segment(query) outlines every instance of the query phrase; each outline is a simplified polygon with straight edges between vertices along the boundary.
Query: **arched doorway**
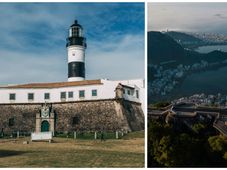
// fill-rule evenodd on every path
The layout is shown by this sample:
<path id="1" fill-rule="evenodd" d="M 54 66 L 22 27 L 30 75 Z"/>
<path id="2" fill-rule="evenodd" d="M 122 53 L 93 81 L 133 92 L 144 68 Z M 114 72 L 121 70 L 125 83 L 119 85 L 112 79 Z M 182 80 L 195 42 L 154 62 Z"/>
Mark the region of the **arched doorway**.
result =
<path id="1" fill-rule="evenodd" d="M 48 132 L 49 130 L 49 122 L 45 120 L 43 122 L 42 120 L 41 128 L 41 132 Z"/>

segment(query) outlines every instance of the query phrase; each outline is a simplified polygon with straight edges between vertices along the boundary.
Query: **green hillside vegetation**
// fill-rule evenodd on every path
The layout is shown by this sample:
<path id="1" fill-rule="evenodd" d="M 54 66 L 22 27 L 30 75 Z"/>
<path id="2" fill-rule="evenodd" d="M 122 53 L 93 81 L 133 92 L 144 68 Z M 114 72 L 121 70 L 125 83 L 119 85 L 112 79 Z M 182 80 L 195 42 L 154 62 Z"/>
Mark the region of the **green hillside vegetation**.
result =
<path id="1" fill-rule="evenodd" d="M 173 31 L 169 31 L 164 33 L 169 36 L 178 42 L 185 48 L 190 48 L 192 49 L 197 47 L 200 46 L 208 45 L 208 42 L 206 42 L 200 39 L 186 33 Z"/>
<path id="2" fill-rule="evenodd" d="M 213 136 L 208 133 L 203 133 L 206 131 L 207 127 L 201 124 L 195 124 L 193 128 L 195 133 L 190 133 L 183 131 L 178 131 L 171 125 L 156 121 L 150 120 L 148 126 L 148 161 L 149 167 L 227 167 L 227 138 L 222 136 Z"/>
<path id="3" fill-rule="evenodd" d="M 175 61 L 181 60 L 181 58 L 185 56 L 185 52 L 183 48 L 177 42 L 167 35 L 160 33 L 162 32 L 157 32 L 153 31 L 152 32 L 148 32 L 148 64 L 159 64 L 162 62 L 170 61 L 173 60 L 177 60 Z"/>
<path id="4" fill-rule="evenodd" d="M 154 108 L 159 109 L 164 108 L 170 105 L 172 103 L 165 101 L 161 102 L 159 102 L 152 104 L 151 104 L 147 107 L 151 108 Z"/>
<path id="5" fill-rule="evenodd" d="M 173 65 L 170 67 L 174 67 L 180 64 L 186 64 L 191 65 L 202 60 L 208 61 L 210 63 L 223 61 L 223 60 L 227 59 L 227 53 L 225 52 L 215 50 L 215 51 L 205 54 L 199 53 L 195 51 L 191 50 L 186 50 L 178 43 L 172 38 L 168 35 L 160 32 L 150 31 L 152 32 L 148 32 L 148 65 L 151 64 L 161 64 L 170 61 L 175 61 Z"/>

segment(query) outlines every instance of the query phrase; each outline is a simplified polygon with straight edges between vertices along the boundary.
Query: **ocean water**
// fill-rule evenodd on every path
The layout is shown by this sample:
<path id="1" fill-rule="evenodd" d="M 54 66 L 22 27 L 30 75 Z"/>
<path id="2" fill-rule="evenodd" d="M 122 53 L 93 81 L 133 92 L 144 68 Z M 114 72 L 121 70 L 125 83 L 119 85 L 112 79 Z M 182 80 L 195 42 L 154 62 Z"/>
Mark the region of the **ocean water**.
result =
<path id="1" fill-rule="evenodd" d="M 215 94 L 213 95 L 220 93 L 224 95 L 227 95 L 227 67 L 221 67 L 221 68 L 213 70 L 199 72 L 193 73 L 187 76 L 172 92 L 165 96 L 157 96 L 153 99 L 151 95 L 150 98 L 149 98 L 151 102 L 156 102 L 162 100 L 170 100 L 177 99 L 183 97 L 190 96 L 194 94 L 199 94 L 203 93 L 208 94 Z M 195 50 L 202 53 L 206 53 L 211 52 L 215 50 L 220 50 L 226 52 L 227 52 L 227 45 L 220 45 L 218 46 L 205 46 L 199 47 L 199 48 Z"/>
<path id="2" fill-rule="evenodd" d="M 223 67 L 218 69 L 214 70 L 199 72 L 188 75 L 177 89 L 175 92 L 175 94 L 177 90 L 178 96 L 189 96 L 197 93 L 214 94 L 220 93 L 223 94 L 227 95 L 227 67 Z M 219 45 L 217 46 L 205 46 L 199 47 L 196 51 L 203 53 L 207 53 L 216 50 L 220 50 L 226 52 L 227 52 L 227 45 Z"/>
<path id="3" fill-rule="evenodd" d="M 186 77 L 182 83 L 178 88 L 177 91 L 183 96 L 187 96 L 192 95 L 196 93 L 215 94 L 219 93 L 226 94 L 227 96 L 227 67 L 224 67 L 216 70 L 206 71 L 204 72 L 194 73 Z"/>
<path id="4" fill-rule="evenodd" d="M 213 45 L 209 46 L 203 46 L 199 47 L 196 49 L 194 50 L 201 53 L 207 53 L 211 52 L 215 50 L 219 50 L 225 52 L 227 52 L 227 45 Z"/>

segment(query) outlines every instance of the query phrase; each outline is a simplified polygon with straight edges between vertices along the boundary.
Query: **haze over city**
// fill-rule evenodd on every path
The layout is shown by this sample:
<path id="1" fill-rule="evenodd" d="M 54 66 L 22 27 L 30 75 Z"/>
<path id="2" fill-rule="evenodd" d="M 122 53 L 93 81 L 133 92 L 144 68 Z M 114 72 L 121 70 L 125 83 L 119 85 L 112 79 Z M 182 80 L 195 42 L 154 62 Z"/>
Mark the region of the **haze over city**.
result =
<path id="1" fill-rule="evenodd" d="M 227 3 L 148 3 L 148 31 L 165 31 L 167 30 L 196 32 L 217 33 L 227 35 L 227 13 L 226 15 L 227 7 Z"/>

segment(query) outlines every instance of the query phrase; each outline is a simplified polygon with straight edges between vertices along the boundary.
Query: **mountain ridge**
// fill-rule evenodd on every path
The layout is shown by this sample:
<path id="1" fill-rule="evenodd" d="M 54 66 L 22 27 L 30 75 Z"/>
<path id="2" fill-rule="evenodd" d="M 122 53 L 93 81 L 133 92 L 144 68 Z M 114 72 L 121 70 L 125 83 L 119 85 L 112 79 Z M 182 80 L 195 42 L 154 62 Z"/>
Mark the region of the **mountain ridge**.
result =
<path id="1" fill-rule="evenodd" d="M 186 49 L 183 47 L 175 40 L 171 37 L 166 34 L 156 31 L 152 31 L 148 32 L 148 64 L 160 64 L 160 63 L 174 60 L 176 61 L 174 66 L 178 65 L 179 64 L 190 64 L 201 61 L 201 60 L 205 60 L 210 63 L 211 62 L 218 62 L 227 59 L 227 52 L 218 51 L 216 50 L 209 53 L 200 53 L 192 50 Z"/>

